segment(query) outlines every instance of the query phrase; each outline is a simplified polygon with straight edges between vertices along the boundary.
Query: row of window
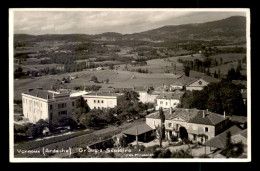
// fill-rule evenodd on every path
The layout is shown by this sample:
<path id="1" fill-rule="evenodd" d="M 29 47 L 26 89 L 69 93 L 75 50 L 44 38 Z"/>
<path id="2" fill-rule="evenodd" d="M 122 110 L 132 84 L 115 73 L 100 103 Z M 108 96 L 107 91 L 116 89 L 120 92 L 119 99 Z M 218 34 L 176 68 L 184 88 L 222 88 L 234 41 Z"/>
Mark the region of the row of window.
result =
<path id="1" fill-rule="evenodd" d="M 104 103 L 104 101 L 102 100 L 94 100 L 94 103 L 97 103 L 95 102 L 100 103 Z"/>
<path id="2" fill-rule="evenodd" d="M 58 103 L 58 108 L 66 108 L 67 106 L 67 104 L 65 103 L 60 103 L 59 105 Z M 53 108 L 53 105 L 50 105 L 50 110 L 54 109 Z M 72 102 L 72 106 L 74 107 L 75 106 L 75 102 Z"/>
<path id="3" fill-rule="evenodd" d="M 163 103 L 163 101 L 160 101 L 161 106 Z M 168 105 L 168 102 L 165 102 L 165 105 Z M 172 105 L 176 105 L 177 103 L 176 102 Z"/>
<path id="4" fill-rule="evenodd" d="M 208 127 L 205 127 L 204 130 L 205 132 L 209 132 L 209 131 Z M 173 124 L 172 123 L 168 123 L 168 127 L 173 127 Z M 177 130 L 179 128 L 178 125 L 179 127 L 178 123 L 176 127 L 177 127 Z"/>

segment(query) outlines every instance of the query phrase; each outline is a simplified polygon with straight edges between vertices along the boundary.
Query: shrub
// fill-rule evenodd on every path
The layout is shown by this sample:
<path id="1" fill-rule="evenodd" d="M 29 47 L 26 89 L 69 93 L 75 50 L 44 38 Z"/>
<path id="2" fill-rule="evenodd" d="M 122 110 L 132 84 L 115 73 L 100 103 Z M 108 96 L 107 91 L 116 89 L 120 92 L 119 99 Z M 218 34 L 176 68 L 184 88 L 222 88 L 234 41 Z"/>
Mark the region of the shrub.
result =
<path id="1" fill-rule="evenodd" d="M 178 137 L 174 135 L 173 135 L 170 137 L 172 142 L 178 141 Z"/>

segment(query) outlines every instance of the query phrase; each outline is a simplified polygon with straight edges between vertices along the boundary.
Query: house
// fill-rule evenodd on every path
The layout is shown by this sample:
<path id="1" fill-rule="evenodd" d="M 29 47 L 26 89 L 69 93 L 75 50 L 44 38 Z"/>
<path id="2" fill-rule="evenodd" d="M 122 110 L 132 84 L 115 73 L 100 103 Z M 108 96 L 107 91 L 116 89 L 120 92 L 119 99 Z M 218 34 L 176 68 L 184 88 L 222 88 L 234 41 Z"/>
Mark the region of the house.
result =
<path id="1" fill-rule="evenodd" d="M 225 149 L 226 146 L 227 134 L 229 131 L 231 134 L 231 141 L 234 143 L 242 142 L 244 144 L 244 148 L 248 147 L 247 146 L 247 129 L 244 129 L 244 130 L 235 125 L 233 126 L 221 133 L 215 137 L 209 140 L 204 144 L 205 146 L 210 147 L 216 149 Z"/>
<path id="2" fill-rule="evenodd" d="M 203 90 L 204 87 L 211 83 L 215 83 L 219 82 L 219 80 L 215 78 L 214 78 L 206 75 L 198 79 L 187 84 L 186 85 L 186 90 L 192 91 L 195 90 Z"/>
<path id="3" fill-rule="evenodd" d="M 224 130 L 225 130 L 229 122 L 229 117 L 204 110 L 190 109 L 174 108 L 176 109 L 170 109 L 164 110 L 165 118 L 165 123 L 166 135 L 167 139 L 171 139 L 172 135 L 176 136 L 182 139 L 186 138 L 192 141 L 204 143 L 206 141 L 214 137 Z M 156 126 L 161 125 L 161 121 L 159 115 L 159 111 L 146 115 L 146 124 L 156 130 Z"/>
<path id="4" fill-rule="evenodd" d="M 155 129 L 150 126 L 144 123 L 140 124 L 139 124 L 132 127 L 128 129 L 123 131 L 122 133 L 127 136 L 128 143 L 130 142 L 134 142 L 134 141 L 138 142 L 139 141 L 144 142 L 148 142 L 153 139 L 154 130 Z"/>
<path id="5" fill-rule="evenodd" d="M 141 86 L 137 86 L 132 89 L 139 94 L 139 101 L 145 104 L 150 103 L 151 103 L 155 104 L 156 102 L 156 98 L 159 94 L 159 92 L 155 91 L 147 91 L 150 89 L 147 87 Z"/>
<path id="6" fill-rule="evenodd" d="M 76 106 L 76 102 L 75 98 L 71 97 L 70 98 L 70 93 L 67 91 L 59 90 L 61 91 L 56 91 L 44 90 L 40 88 L 35 88 L 37 89 L 28 89 L 28 92 L 24 93 L 22 93 L 22 97 L 23 113 L 26 119 L 27 118 L 31 123 L 35 123 L 41 119 L 46 120 L 50 123 L 58 123 L 59 119 L 65 116 L 72 116 L 75 114 Z"/>
<path id="7" fill-rule="evenodd" d="M 183 92 L 175 93 L 169 92 L 167 93 L 159 93 L 161 94 L 156 97 L 156 110 L 159 110 L 159 108 L 167 109 L 171 108 L 175 108 L 180 102 L 180 98 L 182 97 L 184 93 Z"/>
<path id="8" fill-rule="evenodd" d="M 113 108 L 117 106 L 118 102 L 118 97 L 124 94 L 118 93 L 109 93 L 97 92 L 93 92 L 82 96 L 87 103 L 91 110 L 92 109 L 98 109 L 109 108 Z"/>

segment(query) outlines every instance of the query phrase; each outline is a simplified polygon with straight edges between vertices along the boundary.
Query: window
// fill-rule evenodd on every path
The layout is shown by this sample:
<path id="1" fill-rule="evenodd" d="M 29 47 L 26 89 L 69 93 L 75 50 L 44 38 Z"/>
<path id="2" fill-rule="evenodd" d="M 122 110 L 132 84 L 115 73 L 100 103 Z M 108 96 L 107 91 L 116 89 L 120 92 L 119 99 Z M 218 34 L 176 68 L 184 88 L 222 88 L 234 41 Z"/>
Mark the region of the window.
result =
<path id="1" fill-rule="evenodd" d="M 102 103 L 104 103 L 103 99 L 101 102 Z"/>
<path id="2" fill-rule="evenodd" d="M 163 104 L 163 101 L 160 101 L 160 104 Z"/>
<path id="3" fill-rule="evenodd" d="M 50 110 L 52 110 L 52 105 L 50 105 Z"/>
<path id="4" fill-rule="evenodd" d="M 53 113 L 50 113 L 50 120 L 52 120 Z"/>
<path id="5" fill-rule="evenodd" d="M 74 103 L 73 101 L 72 104 L 73 108 L 75 104 Z"/>
<path id="6" fill-rule="evenodd" d="M 208 132 L 208 127 L 205 127 L 205 132 Z"/>
<path id="7" fill-rule="evenodd" d="M 63 115 L 67 115 L 67 111 L 66 110 L 64 111 L 60 111 L 59 114 Z"/>
<path id="8" fill-rule="evenodd" d="M 202 81 L 199 81 L 198 84 L 201 85 L 202 85 Z"/>
<path id="9" fill-rule="evenodd" d="M 193 140 L 196 141 L 196 137 L 197 137 L 195 133 L 193 136 Z"/>
<path id="10" fill-rule="evenodd" d="M 99 103 L 100 103 L 99 99 L 98 102 Z"/>
<path id="11" fill-rule="evenodd" d="M 172 123 L 168 123 L 168 127 L 172 127 Z"/>
<path id="12" fill-rule="evenodd" d="M 96 100 L 94 100 L 94 103 L 96 103 Z"/>

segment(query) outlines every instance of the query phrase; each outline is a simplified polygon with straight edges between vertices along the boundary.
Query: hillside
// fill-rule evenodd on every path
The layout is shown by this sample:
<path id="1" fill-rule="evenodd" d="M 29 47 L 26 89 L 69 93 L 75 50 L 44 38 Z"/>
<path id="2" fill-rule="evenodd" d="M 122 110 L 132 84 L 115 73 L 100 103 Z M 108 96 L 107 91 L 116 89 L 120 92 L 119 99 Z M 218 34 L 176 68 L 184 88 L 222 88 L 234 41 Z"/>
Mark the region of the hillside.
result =
<path id="1" fill-rule="evenodd" d="M 173 25 L 163 27 L 151 30 L 138 33 L 130 34 L 123 34 L 111 32 L 100 34 L 95 35 L 77 34 L 69 34 L 61 35 L 53 34 L 33 36 L 34 35 L 16 34 L 14 36 L 15 42 L 26 41 L 53 41 L 57 40 L 74 41 L 84 41 L 97 39 L 109 41 L 124 40 L 158 40 L 167 41 L 198 40 L 204 40 L 208 41 L 213 40 L 221 40 L 226 41 L 233 40 L 234 42 L 239 41 L 246 41 L 246 17 L 238 16 L 234 16 L 228 18 L 216 21 L 209 22 L 196 24 L 189 24 L 173 26 Z"/>

